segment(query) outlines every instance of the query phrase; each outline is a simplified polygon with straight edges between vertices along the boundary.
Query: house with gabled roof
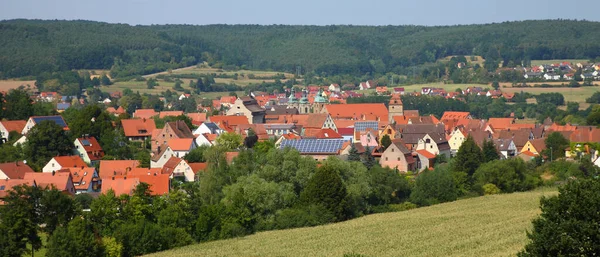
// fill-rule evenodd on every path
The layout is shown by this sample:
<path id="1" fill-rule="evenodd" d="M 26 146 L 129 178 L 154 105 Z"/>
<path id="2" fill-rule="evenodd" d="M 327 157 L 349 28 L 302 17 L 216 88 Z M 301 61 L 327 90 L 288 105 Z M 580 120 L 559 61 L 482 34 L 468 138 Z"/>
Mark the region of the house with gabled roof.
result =
<path id="1" fill-rule="evenodd" d="M 5 205 L 4 200 L 13 189 L 18 186 L 26 186 L 35 187 L 37 186 L 35 182 L 35 180 L 13 179 L 0 179 L 0 206 Z"/>
<path id="2" fill-rule="evenodd" d="M 110 114 L 111 114 L 118 117 L 119 115 L 123 114 L 127 113 L 126 112 L 122 106 L 120 106 L 116 109 L 113 107 L 107 107 L 106 111 Z"/>
<path id="3" fill-rule="evenodd" d="M 412 155 L 412 152 L 406 147 L 404 141 L 395 139 L 392 143 L 382 154 L 379 162 L 382 167 L 388 167 L 393 169 L 397 169 L 399 172 L 404 173 L 415 170 L 416 162 Z"/>
<path id="4" fill-rule="evenodd" d="M 133 114 L 133 118 L 144 119 L 152 119 L 153 117 L 158 115 L 158 113 L 153 109 L 136 109 L 134 113 Z"/>
<path id="5" fill-rule="evenodd" d="M 54 188 L 66 194 L 75 195 L 76 191 L 73 182 L 72 177 L 70 172 L 66 170 L 58 170 L 60 171 L 46 172 L 41 173 L 37 172 L 25 173 L 24 180 L 34 180 L 39 188 L 45 189 Z"/>
<path id="6" fill-rule="evenodd" d="M 216 115 L 208 117 L 208 121 L 216 124 L 222 129 L 225 131 L 233 131 L 237 125 L 244 124 L 250 124 L 247 117 L 245 116 L 231 116 Z"/>
<path id="7" fill-rule="evenodd" d="M 279 148 L 282 149 L 288 147 L 294 148 L 299 151 L 301 155 L 311 156 L 313 158 L 317 161 L 322 161 L 326 159 L 330 156 L 338 156 L 343 149 L 344 143 L 347 142 L 343 139 L 296 139 L 294 140 L 282 140 Z"/>
<path id="8" fill-rule="evenodd" d="M 100 160 L 99 165 L 99 175 L 102 179 L 107 178 L 113 176 L 120 176 L 124 175 L 128 172 L 134 168 L 138 167 L 140 165 L 139 161 L 135 160 Z"/>
<path id="9" fill-rule="evenodd" d="M 261 107 L 255 98 L 250 96 L 244 96 L 238 98 L 226 113 L 229 116 L 242 116 L 246 117 L 249 124 L 258 124 L 265 123 L 265 119 L 266 111 L 265 109 Z"/>
<path id="10" fill-rule="evenodd" d="M 124 132 L 125 136 L 131 141 L 142 141 L 146 139 L 151 137 L 153 132 L 156 128 L 156 125 L 153 119 L 122 119 L 121 122 Z"/>
<path id="11" fill-rule="evenodd" d="M 81 157 L 77 155 L 72 155 L 74 156 L 60 156 L 54 157 L 43 167 L 42 172 L 47 173 L 49 173 L 64 169 L 64 168 L 77 167 L 81 168 L 82 167 L 87 167 L 87 165 Z"/>
<path id="12" fill-rule="evenodd" d="M 435 155 L 446 155 L 446 158 L 450 158 L 451 154 L 450 153 L 450 147 L 444 133 L 427 133 L 426 135 L 419 139 L 417 145 L 416 150 L 425 150 Z"/>
<path id="13" fill-rule="evenodd" d="M 63 130 L 69 130 L 69 128 L 66 123 L 62 116 L 58 115 L 54 116 L 33 116 L 29 118 L 26 124 L 21 132 L 21 134 L 25 135 L 34 127 L 41 122 L 44 121 L 48 120 L 53 122 L 63 128 Z"/>
<path id="14" fill-rule="evenodd" d="M 440 121 L 444 122 L 452 120 L 471 119 L 473 119 L 472 118 L 469 112 L 463 112 L 451 111 L 447 111 L 445 112 L 444 112 Z"/>
<path id="15" fill-rule="evenodd" d="M 494 139 L 493 141 L 498 151 L 502 156 L 505 159 L 515 157 L 517 154 L 517 148 L 512 139 L 508 138 L 509 139 Z"/>
<path id="16" fill-rule="evenodd" d="M 362 103 L 360 104 L 329 104 L 324 106 L 322 113 L 328 113 L 334 120 L 338 119 L 351 120 L 385 121 L 389 119 L 388 113 L 389 113 L 384 103 Z"/>
<path id="17" fill-rule="evenodd" d="M 101 146 L 98 142 L 95 137 L 86 136 L 84 137 L 75 139 L 74 145 L 75 147 L 73 151 L 75 155 L 81 156 L 82 160 L 89 165 L 94 165 L 100 160 L 104 157 L 105 153 Z"/>
<path id="18" fill-rule="evenodd" d="M 529 140 L 527 142 L 522 148 L 520 152 L 530 152 L 537 156 L 537 155 L 541 155 L 542 151 L 546 149 L 545 139 L 539 138 L 541 139 L 537 139 Z"/>
<path id="19" fill-rule="evenodd" d="M 91 167 L 73 167 L 69 168 L 63 169 L 69 171 L 71 175 L 76 194 L 87 193 L 100 192 L 100 186 L 99 184 L 100 180 L 97 172 L 95 168 Z"/>
<path id="20" fill-rule="evenodd" d="M 198 112 L 200 113 L 186 113 L 185 115 L 190 118 L 193 125 L 197 127 L 199 126 L 206 121 L 207 117 L 207 113 L 203 112 Z"/>
<path id="21" fill-rule="evenodd" d="M 0 163 L 0 180 L 25 179 L 24 178 L 26 173 L 30 173 L 35 171 L 23 161 L 15 161 L 17 162 L 12 162 Z"/>
<path id="22" fill-rule="evenodd" d="M 27 121 L 21 120 L 16 120 L 12 121 L 0 121 L 0 141 L 2 141 L 6 142 L 9 140 L 9 136 L 10 132 L 16 132 L 21 133 L 25 127 L 27 123 Z"/>
<path id="23" fill-rule="evenodd" d="M 159 118 L 164 119 L 162 118 L 169 117 L 175 117 L 179 116 L 184 115 L 183 111 L 162 111 L 158 113 L 159 117 Z"/>
<path id="24" fill-rule="evenodd" d="M 181 139 L 185 138 L 190 139 L 195 139 L 195 137 L 190 129 L 184 121 L 178 120 L 179 121 L 167 122 L 162 129 L 158 129 L 158 132 L 154 133 L 151 142 L 152 146 L 151 147 L 152 152 L 158 152 L 160 147 L 165 144 L 170 140 L 175 139 Z"/>
<path id="25" fill-rule="evenodd" d="M 422 150 L 417 150 L 413 153 L 416 153 L 414 154 L 417 160 L 417 167 L 416 167 L 419 172 L 433 167 L 436 156 L 436 155 L 424 149 L 420 149 Z"/>
<path id="26" fill-rule="evenodd" d="M 204 122 L 197 128 L 193 131 L 194 136 L 195 135 L 208 134 L 216 134 L 218 135 L 224 132 L 216 123 L 210 122 Z"/>
<path id="27" fill-rule="evenodd" d="M 189 164 L 188 162 L 182 159 L 175 157 L 171 157 L 164 165 L 162 168 L 162 174 L 168 174 L 171 179 L 179 179 L 186 182 L 191 182 L 195 181 L 196 175 L 198 171 L 206 169 L 206 163 Z"/>

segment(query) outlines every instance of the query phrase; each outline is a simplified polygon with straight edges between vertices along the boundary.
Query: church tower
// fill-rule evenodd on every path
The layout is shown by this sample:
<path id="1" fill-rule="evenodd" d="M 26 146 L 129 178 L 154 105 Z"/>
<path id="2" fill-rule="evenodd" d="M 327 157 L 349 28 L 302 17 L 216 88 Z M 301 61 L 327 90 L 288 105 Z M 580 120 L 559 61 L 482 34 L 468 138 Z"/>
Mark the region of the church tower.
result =
<path id="1" fill-rule="evenodd" d="M 298 110 L 300 114 L 306 114 L 310 113 L 310 104 L 308 98 L 308 92 L 307 90 L 303 90 L 302 92 L 302 96 L 299 102 L 298 107 L 299 105 Z"/>
<path id="2" fill-rule="evenodd" d="M 393 94 L 392 97 L 389 102 L 388 109 L 389 123 L 391 124 L 394 122 L 393 117 L 396 116 L 402 116 L 404 115 L 403 110 L 403 104 L 402 102 L 399 94 Z"/>
<path id="3" fill-rule="evenodd" d="M 295 95 L 296 95 L 295 89 L 292 87 L 290 96 L 288 97 L 287 108 L 290 109 L 295 108 L 299 110 L 298 101 L 298 100 Z"/>
<path id="4" fill-rule="evenodd" d="M 313 108 L 313 113 L 321 113 L 325 105 L 329 103 L 328 99 L 326 98 L 326 94 L 324 93 L 322 88 L 321 88 L 316 96 L 315 96 L 313 105 L 312 110 Z"/>

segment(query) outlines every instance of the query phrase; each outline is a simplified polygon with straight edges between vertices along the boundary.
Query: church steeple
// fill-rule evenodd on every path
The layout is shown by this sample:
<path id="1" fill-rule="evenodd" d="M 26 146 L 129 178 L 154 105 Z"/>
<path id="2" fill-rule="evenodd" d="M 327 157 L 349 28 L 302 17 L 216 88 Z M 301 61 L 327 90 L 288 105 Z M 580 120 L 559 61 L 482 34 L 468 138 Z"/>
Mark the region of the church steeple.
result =
<path id="1" fill-rule="evenodd" d="M 390 124 L 394 122 L 393 117 L 396 116 L 403 116 L 403 104 L 402 102 L 399 94 L 393 94 L 391 99 L 390 99 L 388 107 L 389 121 Z"/>

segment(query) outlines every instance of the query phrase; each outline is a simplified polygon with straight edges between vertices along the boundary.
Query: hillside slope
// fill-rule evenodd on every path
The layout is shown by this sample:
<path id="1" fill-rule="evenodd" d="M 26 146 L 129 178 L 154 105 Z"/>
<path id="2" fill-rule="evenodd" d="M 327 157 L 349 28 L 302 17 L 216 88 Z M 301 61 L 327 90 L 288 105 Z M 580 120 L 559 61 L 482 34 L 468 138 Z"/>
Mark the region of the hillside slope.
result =
<path id="1" fill-rule="evenodd" d="M 539 198 L 556 194 L 556 189 L 545 189 L 532 192 L 518 193 L 474 198 L 402 212 L 371 215 L 346 222 L 316 227 L 264 232 L 242 238 L 218 241 L 200 244 L 155 254 L 150 256 L 327 256 L 342 256 L 347 253 L 356 253 L 368 256 L 513 256 L 527 243 L 526 230 L 530 229 L 531 220 L 539 214 Z"/>
<path id="2" fill-rule="evenodd" d="M 44 71 L 79 69 L 112 69 L 114 77 L 146 74 L 193 65 L 200 61 L 235 66 L 244 66 L 253 69 L 296 72 L 297 66 L 301 66 L 302 72 L 314 71 L 318 74 L 359 74 L 394 72 L 405 73 L 407 67 L 435 61 L 450 55 L 479 55 L 486 59 L 518 64 L 525 60 L 579 58 L 588 59 L 597 57 L 600 50 L 599 22 L 560 20 L 550 20 L 511 22 L 481 25 L 441 26 L 358 26 L 208 25 L 204 26 L 174 25 L 134 26 L 85 21 L 0 20 L 0 77 L 35 76 Z"/>

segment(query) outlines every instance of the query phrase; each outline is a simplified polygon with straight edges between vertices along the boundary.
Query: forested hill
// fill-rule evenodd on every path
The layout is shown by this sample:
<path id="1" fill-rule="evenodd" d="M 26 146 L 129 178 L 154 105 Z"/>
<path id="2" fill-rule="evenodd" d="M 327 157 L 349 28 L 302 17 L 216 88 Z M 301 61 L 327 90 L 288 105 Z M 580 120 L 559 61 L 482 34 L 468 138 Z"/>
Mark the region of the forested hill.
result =
<path id="1" fill-rule="evenodd" d="M 0 22 L 0 77 L 19 77 L 38 74 L 42 72 L 73 69 L 112 69 L 113 76 L 121 77 L 149 73 L 194 64 L 200 61 L 207 61 L 213 65 L 232 66 L 295 72 L 297 66 L 301 66 L 302 72 L 314 72 L 318 74 L 361 74 L 392 72 L 405 75 L 407 67 L 434 61 L 439 58 L 451 55 L 480 55 L 488 60 L 486 67 L 491 70 L 499 63 L 514 65 L 532 59 L 596 59 L 600 54 L 600 22 L 556 20 L 509 22 L 496 24 L 428 27 L 422 26 L 306 26 L 212 25 L 202 26 L 180 25 L 135 26 L 85 21 L 8 20 Z"/>

